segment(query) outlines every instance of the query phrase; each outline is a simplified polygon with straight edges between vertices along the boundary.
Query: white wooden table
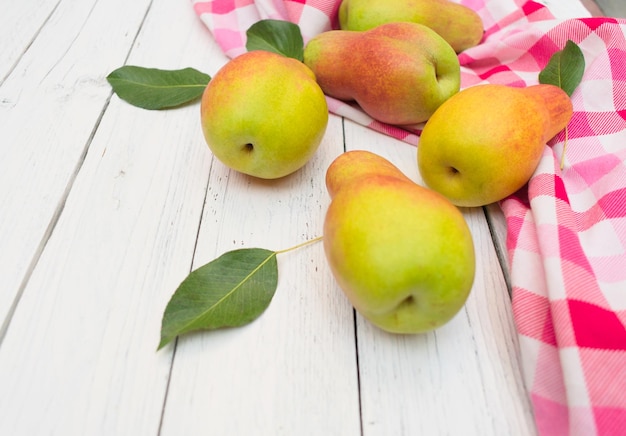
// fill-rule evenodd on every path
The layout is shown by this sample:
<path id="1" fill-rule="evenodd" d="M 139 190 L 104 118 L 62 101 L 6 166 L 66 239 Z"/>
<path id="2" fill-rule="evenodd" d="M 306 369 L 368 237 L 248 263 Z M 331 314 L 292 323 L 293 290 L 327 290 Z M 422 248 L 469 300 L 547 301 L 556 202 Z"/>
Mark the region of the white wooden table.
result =
<path id="1" fill-rule="evenodd" d="M 273 182 L 261 182 L 230 171 L 212 157 L 201 135 L 198 104 L 161 112 L 137 109 L 113 96 L 105 75 L 125 64 L 171 69 L 191 66 L 212 75 L 227 61 L 187 1 L 143 0 L 0 0 L 0 436 L 81 435 L 530 435 L 535 432 L 531 409 L 523 381 L 505 274 L 498 255 L 506 230 L 497 206 L 463 210 L 475 237 L 478 263 L 474 288 L 464 310 L 446 326 L 432 333 L 418 336 L 395 336 L 381 332 L 356 315 L 330 275 L 320 243 L 279 257 L 279 286 L 269 309 L 256 322 L 241 328 L 188 335 L 156 353 L 163 310 L 174 290 L 189 272 L 225 252 L 239 247 L 286 248 L 320 235 L 328 198 L 323 181 L 327 165 L 344 150 L 364 147 L 388 158 L 414 178 L 416 148 L 331 115 L 326 137 L 314 159 L 295 175 Z M 577 0 L 551 0 L 553 13 L 572 17 L 588 15 Z"/>

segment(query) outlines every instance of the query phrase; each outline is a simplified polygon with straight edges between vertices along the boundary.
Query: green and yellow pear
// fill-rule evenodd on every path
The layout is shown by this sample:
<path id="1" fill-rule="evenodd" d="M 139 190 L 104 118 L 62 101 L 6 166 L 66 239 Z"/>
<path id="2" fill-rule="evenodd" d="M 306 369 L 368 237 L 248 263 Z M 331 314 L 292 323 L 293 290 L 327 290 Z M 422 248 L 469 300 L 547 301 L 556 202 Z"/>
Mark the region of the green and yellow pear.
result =
<path id="1" fill-rule="evenodd" d="M 258 50 L 245 53 L 229 61 L 215 74 L 203 93 L 201 104 L 201 125 L 207 144 L 216 157 L 227 166 L 242 173 L 265 179 L 275 179 L 292 173 L 304 166 L 316 151 L 324 135 L 328 121 L 328 109 L 325 97 L 311 70 L 298 60 L 263 50 Z"/>
<path id="2" fill-rule="evenodd" d="M 425 25 L 431 28 L 444 38 L 453 48 L 457 53 L 476 45 L 481 41 L 484 31 L 484 25 L 480 16 L 473 9 L 450 0 L 343 0 L 338 11 L 340 28 L 346 30 L 365 31 L 385 23 L 406 21 Z"/>
<path id="3" fill-rule="evenodd" d="M 304 50 L 304 62 L 314 73 L 324 93 L 339 100 L 354 101 L 369 115 L 380 122 L 403 126 L 412 126 L 426 121 L 438 106 L 460 89 L 460 67 L 457 55 L 447 42 L 429 27 L 413 23 L 388 23 L 367 31 L 332 30 L 317 35 L 308 42 Z"/>
<path id="4" fill-rule="evenodd" d="M 557 86 L 545 84 L 534 85 L 521 88 L 494 84 L 484 84 L 466 88 L 445 102 L 426 123 L 419 139 L 417 158 L 420 173 L 426 185 L 444 195 L 455 205 L 468 207 L 481 206 L 499 201 L 516 192 L 526 184 L 536 169 L 547 142 L 565 128 L 573 113 L 572 102 L 567 93 Z"/>
<path id="5" fill-rule="evenodd" d="M 338 284 L 357 311 L 373 324 L 388 332 L 404 334 L 427 332 L 445 324 L 457 314 L 466 302 L 472 287 L 475 273 L 475 257 L 472 236 L 461 212 L 443 196 L 412 181 L 390 162 L 379 155 L 366 151 L 357 150 L 344 153 L 333 161 L 326 172 L 326 182 L 331 201 L 324 220 L 324 249 L 331 270 Z"/>

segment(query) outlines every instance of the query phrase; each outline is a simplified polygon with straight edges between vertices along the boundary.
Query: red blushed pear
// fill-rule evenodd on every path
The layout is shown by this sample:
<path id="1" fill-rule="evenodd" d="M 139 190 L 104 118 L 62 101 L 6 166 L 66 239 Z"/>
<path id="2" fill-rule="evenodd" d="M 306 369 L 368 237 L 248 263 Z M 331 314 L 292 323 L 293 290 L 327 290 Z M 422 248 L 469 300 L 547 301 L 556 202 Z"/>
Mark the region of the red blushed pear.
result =
<path id="1" fill-rule="evenodd" d="M 457 55 L 450 45 L 434 31 L 423 25 L 412 23 L 388 23 L 367 31 L 335 30 L 321 33 L 309 41 L 304 50 L 304 62 L 314 73 L 324 93 L 339 100 L 354 101 L 372 118 L 385 123 L 403 126 L 412 126 L 425 122 L 441 103 L 460 90 L 460 68 Z"/>
<path id="2" fill-rule="evenodd" d="M 480 206 L 499 201 L 514 193 L 526 184 L 536 169 L 547 142 L 565 128 L 573 113 L 572 101 L 560 87 L 544 84 L 518 88 L 493 84 L 474 86 L 463 90 L 444 103 L 426 123 L 420 137 L 417 156 L 419 171 L 427 186 L 441 193 L 456 205 L 469 207 Z"/>
<path id="3" fill-rule="evenodd" d="M 341 154 L 327 170 L 326 177 L 326 183 L 327 191 L 332 199 L 338 191 L 344 189 L 349 185 L 353 183 L 360 183 L 365 179 L 373 177 L 387 177 L 410 183 L 414 183 L 397 168 L 397 167 L 387 160 L 374 153 L 363 151 L 353 151 Z"/>
<path id="4" fill-rule="evenodd" d="M 355 309 L 370 322 L 388 332 L 405 334 L 427 332 L 447 323 L 461 310 L 472 288 L 475 271 L 475 258 L 472 237 L 461 212 L 443 196 L 411 181 L 396 167 L 384 158 L 366 151 L 350 151 L 337 157 L 327 170 L 326 181 L 332 200 L 325 217 L 323 238 L 326 257 L 335 279 Z"/>
<path id="5" fill-rule="evenodd" d="M 481 41 L 484 32 L 482 19 L 474 10 L 455 1 L 445 0 L 342 0 L 338 14 L 341 30 L 353 30 L 362 31 L 370 29 L 385 23 L 396 22 L 411 22 L 425 25 L 431 28 L 444 38 L 457 53 L 476 45 Z"/>
<path id="6" fill-rule="evenodd" d="M 201 123 L 205 139 L 215 156 L 227 166 L 242 173 L 265 179 L 274 179 L 293 173 L 304 165 L 315 153 L 324 135 L 328 120 L 328 110 L 324 94 L 315 80 L 313 72 L 298 60 L 266 51 L 256 50 L 240 55 L 223 66 L 209 83 L 204 92 L 201 103 Z"/>

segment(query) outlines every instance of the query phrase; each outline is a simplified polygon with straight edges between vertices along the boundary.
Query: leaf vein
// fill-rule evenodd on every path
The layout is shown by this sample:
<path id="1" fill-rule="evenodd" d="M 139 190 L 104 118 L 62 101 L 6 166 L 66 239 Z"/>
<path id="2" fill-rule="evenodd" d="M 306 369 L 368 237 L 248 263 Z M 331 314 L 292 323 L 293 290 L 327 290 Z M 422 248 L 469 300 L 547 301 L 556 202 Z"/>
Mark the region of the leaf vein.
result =
<path id="1" fill-rule="evenodd" d="M 268 262 L 274 257 L 276 256 L 276 252 L 271 252 L 269 256 L 265 259 L 247 275 L 231 290 L 225 294 L 213 304 L 205 310 L 192 320 L 183 326 L 179 331 L 186 331 L 186 329 L 189 329 L 198 318 L 202 318 L 206 316 L 210 313 L 224 301 L 228 298 L 245 283 L 252 277 Z"/>

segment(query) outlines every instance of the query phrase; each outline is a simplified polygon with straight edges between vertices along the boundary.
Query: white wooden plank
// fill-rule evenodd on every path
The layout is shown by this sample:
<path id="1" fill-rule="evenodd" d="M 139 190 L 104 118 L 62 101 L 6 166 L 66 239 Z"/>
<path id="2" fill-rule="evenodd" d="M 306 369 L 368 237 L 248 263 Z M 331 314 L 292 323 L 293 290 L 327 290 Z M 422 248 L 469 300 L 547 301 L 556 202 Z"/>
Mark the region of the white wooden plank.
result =
<path id="1" fill-rule="evenodd" d="M 17 2 L 9 0 L 1 0 L 0 5 L 0 39 L 2 46 L 0 50 L 0 85 L 38 34 L 39 31 L 51 13 L 59 2 L 59 0 L 25 0 Z M 2 105 L 11 103 L 0 100 Z"/>
<path id="2" fill-rule="evenodd" d="M 179 339 L 161 435 L 202 434 L 206 432 L 223 435 L 360 435 L 360 429 L 353 311 L 340 293 L 336 292 L 323 252 L 320 242 L 279 256 L 279 285 L 270 307 L 258 320 L 243 328 L 193 335 Z M 339 117 L 331 116 L 326 136 L 313 160 L 294 175 L 275 181 L 260 181 L 226 170 L 220 162 L 213 162 L 194 267 L 198 267 L 229 250 L 245 247 L 283 249 L 321 235 L 324 215 L 329 201 L 324 182 L 326 167 L 343 149 L 341 123 Z"/>
<path id="3" fill-rule="evenodd" d="M 626 18 L 626 3 L 622 0 L 596 0 L 597 4 L 601 9 L 604 15 L 612 17 Z"/>
<path id="4" fill-rule="evenodd" d="M 511 313 L 510 301 L 482 208 L 462 210 L 475 238 L 477 261 L 477 273 L 472 293 L 465 307 L 451 322 L 434 332 L 422 335 L 397 336 L 382 332 L 359 316 L 357 324 L 361 394 L 364 435 L 459 434 L 469 435 L 534 434 L 534 425 L 527 395 L 522 383 L 517 341 Z M 380 135 L 374 135 L 362 127 L 346 122 L 346 140 L 349 148 L 367 149 L 388 158 L 413 180 L 422 184 L 416 165 L 416 148 Z"/>
<path id="5" fill-rule="evenodd" d="M 593 0 L 581 0 L 581 2 L 585 8 L 589 11 L 590 15 L 594 17 L 604 16 L 605 15 L 601 9 L 599 7 L 597 2 Z"/>
<path id="6" fill-rule="evenodd" d="M 60 207 L 66 190 L 79 166 L 93 130 L 111 93 L 104 76 L 123 63 L 148 6 L 149 0 L 129 3 L 118 0 L 106 2 L 75 0 L 64 0 L 59 5 L 11 74 L 0 87 L 0 141 L 0 203 L 2 207 L 0 214 L 0 274 L 3 279 L 0 288 L 0 337 L 7 317 L 15 300 L 19 295 L 21 285 L 49 232 Z M 12 8 L 17 8 L 20 2 L 12 2 Z M 32 6 L 31 2 L 24 2 L 24 8 Z"/>
<path id="7" fill-rule="evenodd" d="M 166 112 L 144 112 L 112 99 L 63 210 L 57 207 L 77 167 L 110 91 L 103 77 L 120 63 L 148 4 L 63 1 L 23 57 L 23 42 L 8 57 L 21 60 L 0 90 L 0 186 L 12 186 L 0 192 L 0 278 L 0 321 L 6 313 L 56 210 L 62 213 L 21 300 L 0 350 L 0 435 L 157 434 L 164 400 L 162 434 L 360 434 L 353 313 L 329 274 L 319 243 L 279 258 L 281 273 L 278 292 L 268 311 L 249 327 L 187 336 L 178 343 L 167 399 L 166 394 L 173 346 L 156 353 L 160 315 L 171 293 L 189 269 L 208 178 L 209 184 L 194 267 L 229 249 L 252 245 L 280 249 L 319 235 L 327 200 L 321 179 L 330 160 L 340 152 L 340 121 L 334 117 L 322 150 L 301 173 L 278 182 L 258 182 L 229 172 L 211 160 L 196 123 L 197 106 Z M 410 338 L 389 337 L 358 318 L 359 351 L 365 434 L 410 434 L 423 429 L 435 434 L 460 429 L 462 434 L 532 434 L 533 427 L 518 365 L 517 346 L 505 290 L 482 215 L 476 209 L 465 214 L 480 243 L 481 273 L 467 307 L 452 323 L 433 334 Z M 213 73 L 225 60 L 186 4 L 155 1 L 130 62 L 144 66 L 167 67 L 195 66 Z M 409 174 L 414 168 L 414 148 L 353 125 L 348 130 L 348 145 L 384 153 Z M 29 33 L 44 19 L 33 15 Z"/>
<path id="8" fill-rule="evenodd" d="M 0 348 L 0 434 L 16 436 L 47 435 L 144 435 L 158 432 L 172 356 L 170 352 L 156 353 L 163 309 L 173 291 L 189 271 L 210 169 L 210 156 L 200 134 L 198 105 L 158 113 L 134 108 L 114 97 L 98 129 L 53 233 L 31 277 Z M 174 2 L 153 2 L 145 28 L 131 60 L 141 65 L 172 67 L 194 66 L 205 71 L 221 58 L 218 48 L 212 43 L 191 9 Z M 100 2 L 95 26 L 82 31 L 85 37 L 101 37 L 104 25 L 113 30 L 113 23 L 131 8 L 127 2 Z M 103 75 L 118 66 L 112 53 L 107 55 L 107 62 L 96 62 L 90 70 L 91 54 L 77 52 L 88 57 L 85 62 L 69 57 L 79 74 Z M 92 128 L 96 119 L 77 116 L 76 125 L 66 123 L 61 126 L 71 130 L 66 136 L 80 135 L 83 127 Z M 74 92 L 68 103 L 87 111 L 91 105 Z M 174 30 L 170 25 L 172 21 L 179 23 Z"/>

